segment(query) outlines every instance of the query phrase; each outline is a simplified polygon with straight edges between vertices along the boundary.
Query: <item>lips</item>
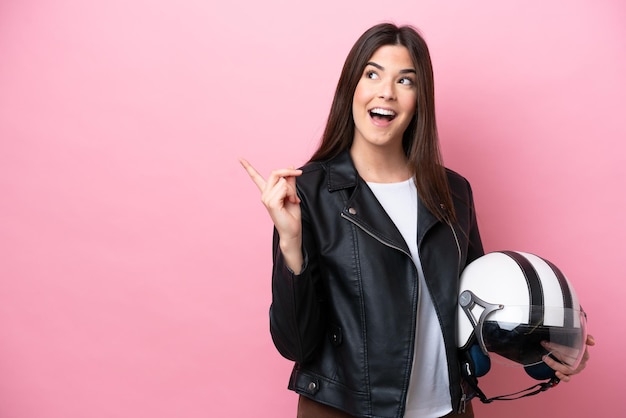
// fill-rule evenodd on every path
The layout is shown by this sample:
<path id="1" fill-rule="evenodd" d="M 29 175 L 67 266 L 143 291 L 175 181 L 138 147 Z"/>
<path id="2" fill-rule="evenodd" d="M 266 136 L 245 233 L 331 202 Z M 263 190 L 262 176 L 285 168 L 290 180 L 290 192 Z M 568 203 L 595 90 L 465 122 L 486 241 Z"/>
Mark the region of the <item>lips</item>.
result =
<path id="1" fill-rule="evenodd" d="M 368 112 L 371 118 L 375 120 L 386 121 L 392 121 L 396 116 L 396 112 L 390 109 L 380 108 L 376 108 L 370 109 Z"/>

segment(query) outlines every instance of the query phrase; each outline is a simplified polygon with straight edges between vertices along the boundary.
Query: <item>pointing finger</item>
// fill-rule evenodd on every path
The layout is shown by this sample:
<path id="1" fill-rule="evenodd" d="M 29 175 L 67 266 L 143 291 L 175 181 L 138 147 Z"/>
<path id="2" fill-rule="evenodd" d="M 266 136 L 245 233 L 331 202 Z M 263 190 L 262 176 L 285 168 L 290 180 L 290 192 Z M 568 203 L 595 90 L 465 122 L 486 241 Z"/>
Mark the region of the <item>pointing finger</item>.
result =
<path id="1" fill-rule="evenodd" d="M 266 183 L 265 179 L 261 176 L 247 160 L 240 158 L 240 163 L 247 172 L 250 177 L 259 189 L 260 191 L 264 190 Z"/>

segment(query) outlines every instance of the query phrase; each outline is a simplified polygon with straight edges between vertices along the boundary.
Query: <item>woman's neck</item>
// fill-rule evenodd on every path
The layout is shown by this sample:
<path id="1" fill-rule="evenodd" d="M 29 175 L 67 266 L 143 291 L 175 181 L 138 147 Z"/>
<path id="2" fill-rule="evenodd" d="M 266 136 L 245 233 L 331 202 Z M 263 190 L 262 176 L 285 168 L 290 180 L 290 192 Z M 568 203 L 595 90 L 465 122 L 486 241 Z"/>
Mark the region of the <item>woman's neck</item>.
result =
<path id="1" fill-rule="evenodd" d="M 367 182 L 384 183 L 392 183 L 404 181 L 414 176 L 410 167 L 409 167 L 407 158 L 402 149 L 393 151 L 385 149 L 364 149 L 360 147 L 356 148 L 353 146 L 349 151 L 356 169 L 360 176 Z"/>

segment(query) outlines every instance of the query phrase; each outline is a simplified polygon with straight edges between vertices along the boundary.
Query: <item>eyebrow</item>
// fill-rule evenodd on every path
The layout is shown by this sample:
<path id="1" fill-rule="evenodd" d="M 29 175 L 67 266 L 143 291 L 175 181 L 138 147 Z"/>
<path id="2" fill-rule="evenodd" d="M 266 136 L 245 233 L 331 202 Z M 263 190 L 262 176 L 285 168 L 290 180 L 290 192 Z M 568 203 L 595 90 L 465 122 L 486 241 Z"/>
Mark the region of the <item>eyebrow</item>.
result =
<path id="1" fill-rule="evenodd" d="M 366 63 L 366 68 L 369 64 L 369 66 L 372 66 L 382 71 L 383 71 L 386 69 L 382 66 L 374 62 L 371 61 Z M 400 74 L 411 73 L 416 74 L 416 70 L 411 68 L 409 69 L 404 69 L 399 71 Z"/>

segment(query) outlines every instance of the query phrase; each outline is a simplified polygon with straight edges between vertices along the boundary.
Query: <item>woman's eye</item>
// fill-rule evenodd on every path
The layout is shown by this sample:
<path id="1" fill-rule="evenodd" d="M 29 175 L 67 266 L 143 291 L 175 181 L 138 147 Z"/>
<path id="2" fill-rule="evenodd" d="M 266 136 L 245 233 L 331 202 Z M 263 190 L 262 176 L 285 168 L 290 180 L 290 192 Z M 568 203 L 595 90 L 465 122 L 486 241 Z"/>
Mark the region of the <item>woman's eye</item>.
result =
<path id="1" fill-rule="evenodd" d="M 409 85 L 409 86 L 414 84 L 412 79 L 410 78 L 404 77 L 399 80 L 400 84 Z"/>
<path id="2" fill-rule="evenodd" d="M 365 75 L 366 75 L 367 78 L 372 79 L 378 79 L 378 74 L 376 72 L 372 71 L 367 71 Z"/>

